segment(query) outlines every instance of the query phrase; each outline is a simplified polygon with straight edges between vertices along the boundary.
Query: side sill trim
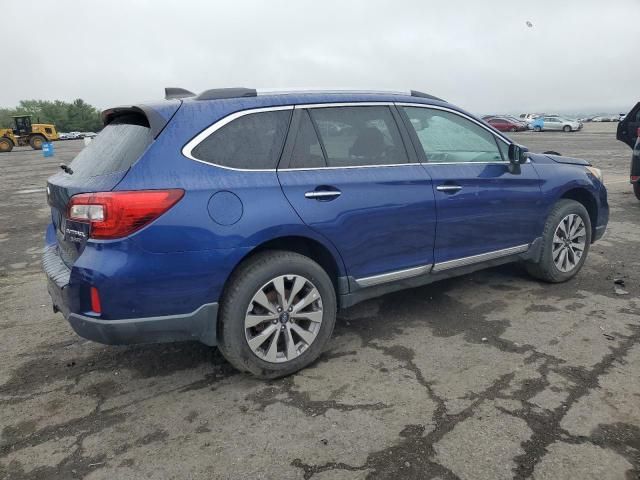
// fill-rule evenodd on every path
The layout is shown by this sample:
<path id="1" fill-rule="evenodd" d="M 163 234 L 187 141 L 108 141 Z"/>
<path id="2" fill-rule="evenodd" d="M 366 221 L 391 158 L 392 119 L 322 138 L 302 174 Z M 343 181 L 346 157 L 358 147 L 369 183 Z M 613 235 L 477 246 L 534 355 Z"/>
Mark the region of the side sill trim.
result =
<path id="1" fill-rule="evenodd" d="M 416 267 L 372 276 L 354 280 L 359 287 L 368 287 L 384 283 L 403 279 L 421 275 L 429 272 L 433 265 L 429 264 Z"/>
<path id="2" fill-rule="evenodd" d="M 469 265 L 480 262 L 491 260 L 505 256 L 526 252 L 529 248 L 529 244 L 522 245 L 499 250 L 476 255 L 448 261 L 434 264 L 433 272 L 438 272 L 450 269 Z"/>

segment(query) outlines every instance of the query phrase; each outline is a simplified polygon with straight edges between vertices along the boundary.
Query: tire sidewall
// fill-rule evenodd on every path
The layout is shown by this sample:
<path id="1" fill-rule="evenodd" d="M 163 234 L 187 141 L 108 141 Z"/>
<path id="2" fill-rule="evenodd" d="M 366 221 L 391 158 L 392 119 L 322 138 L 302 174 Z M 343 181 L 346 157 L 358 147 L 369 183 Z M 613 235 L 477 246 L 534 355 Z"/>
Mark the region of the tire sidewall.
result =
<path id="1" fill-rule="evenodd" d="M 583 205 L 576 201 L 570 200 L 562 200 L 552 213 L 548 220 L 548 227 L 545 233 L 543 253 L 541 261 L 543 268 L 548 269 L 551 276 L 558 282 L 566 281 L 575 276 L 581 269 L 587 258 L 591 242 L 592 234 L 592 227 L 589 215 L 587 211 Z M 563 272 L 557 268 L 553 260 L 552 255 L 553 238 L 556 230 L 559 224 L 566 216 L 572 214 L 576 214 L 580 216 L 585 225 L 586 233 L 585 249 L 576 267 L 572 270 L 568 272 Z"/>
<path id="2" fill-rule="evenodd" d="M 221 322 L 219 333 L 220 350 L 235 365 L 234 358 L 242 364 L 236 366 L 264 378 L 275 378 L 287 375 L 303 368 L 314 361 L 321 353 L 332 334 L 335 323 L 337 302 L 334 287 L 329 277 L 321 267 L 310 259 L 298 254 L 286 252 L 279 252 L 264 262 L 266 255 L 262 255 L 263 262 L 257 262 L 245 269 L 241 269 L 232 281 L 238 282 L 237 288 L 232 297 L 223 299 Z M 321 296 L 323 311 L 323 318 L 319 333 L 311 345 L 303 354 L 291 361 L 280 363 L 270 363 L 256 356 L 250 348 L 245 338 L 244 320 L 250 302 L 258 289 L 274 278 L 286 274 L 302 275 L 314 284 Z"/>

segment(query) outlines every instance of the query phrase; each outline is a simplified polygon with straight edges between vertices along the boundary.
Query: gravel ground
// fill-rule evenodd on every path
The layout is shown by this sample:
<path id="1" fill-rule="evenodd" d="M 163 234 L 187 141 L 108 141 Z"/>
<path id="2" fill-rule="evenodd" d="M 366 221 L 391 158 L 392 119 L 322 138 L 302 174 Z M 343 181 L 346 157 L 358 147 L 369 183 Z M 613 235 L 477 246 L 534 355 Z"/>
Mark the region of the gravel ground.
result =
<path id="1" fill-rule="evenodd" d="M 195 343 L 122 347 L 104 346 L 78 338 L 59 314 L 53 314 L 40 265 L 43 229 L 49 217 L 43 186 L 60 161 L 69 161 L 82 146 L 81 140 L 56 143 L 56 158 L 44 159 L 40 153 L 21 148 L 0 156 L 0 478 L 23 479 L 206 478 L 323 479 L 400 478 L 481 479 L 525 478 L 548 479 L 640 479 L 640 274 L 637 239 L 640 232 L 640 206 L 627 183 L 630 149 L 615 140 L 614 124 L 589 124 L 578 133 L 521 133 L 512 136 L 535 151 L 553 150 L 587 159 L 604 170 L 610 196 L 611 218 L 607 235 L 593 247 L 579 277 L 559 286 L 532 281 L 518 265 L 501 267 L 368 301 L 341 313 L 329 349 L 314 366 L 285 379 L 265 382 L 234 372 L 215 350 Z M 614 293 L 614 278 L 624 279 L 626 296 Z"/>

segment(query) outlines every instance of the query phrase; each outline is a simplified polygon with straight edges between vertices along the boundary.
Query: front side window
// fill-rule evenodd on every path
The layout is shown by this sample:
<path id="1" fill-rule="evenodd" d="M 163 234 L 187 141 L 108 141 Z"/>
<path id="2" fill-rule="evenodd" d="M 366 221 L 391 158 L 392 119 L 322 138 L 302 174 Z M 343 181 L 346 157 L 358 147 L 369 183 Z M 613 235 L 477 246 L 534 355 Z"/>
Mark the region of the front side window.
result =
<path id="1" fill-rule="evenodd" d="M 387 106 L 355 106 L 351 107 L 327 107 L 310 109 L 309 112 L 320 137 L 326 158 L 326 166 L 333 167 L 387 165 L 408 163 L 408 157 L 397 126 L 390 110 Z"/>
<path id="2" fill-rule="evenodd" d="M 466 162 L 487 162 L 502 161 L 503 159 L 493 134 L 471 121 L 459 115 L 436 109 L 417 107 L 403 107 L 415 132 L 429 162 L 459 163 Z"/>
<path id="3" fill-rule="evenodd" d="M 281 153 L 285 136 L 288 128 L 291 110 L 273 111 L 250 113 L 234 120 L 214 132 L 194 148 L 191 153 L 194 158 L 210 163 L 232 168 L 247 169 L 275 169 Z"/>

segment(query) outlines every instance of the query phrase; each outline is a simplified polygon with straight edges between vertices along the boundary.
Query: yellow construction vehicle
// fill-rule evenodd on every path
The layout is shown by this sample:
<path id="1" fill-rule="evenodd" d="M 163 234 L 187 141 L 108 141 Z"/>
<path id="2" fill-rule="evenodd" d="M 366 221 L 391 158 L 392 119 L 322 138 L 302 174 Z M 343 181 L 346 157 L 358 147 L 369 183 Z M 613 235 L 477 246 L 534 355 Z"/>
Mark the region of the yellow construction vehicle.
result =
<path id="1" fill-rule="evenodd" d="M 30 146 L 36 150 L 42 149 L 43 143 L 60 139 L 54 124 L 31 124 L 31 115 L 21 115 L 19 116 L 13 116 L 15 128 L 0 128 L 0 152 L 8 152 L 12 150 L 14 146 Z"/>

